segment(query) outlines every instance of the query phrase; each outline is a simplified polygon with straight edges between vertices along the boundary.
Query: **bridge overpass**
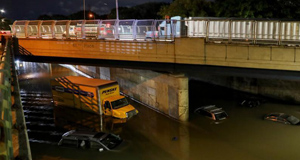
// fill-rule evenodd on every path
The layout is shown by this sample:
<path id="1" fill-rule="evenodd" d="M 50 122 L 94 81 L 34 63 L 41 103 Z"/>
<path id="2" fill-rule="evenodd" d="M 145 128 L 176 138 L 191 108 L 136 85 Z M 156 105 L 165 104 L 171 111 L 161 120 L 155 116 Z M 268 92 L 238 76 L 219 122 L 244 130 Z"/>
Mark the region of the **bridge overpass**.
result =
<path id="1" fill-rule="evenodd" d="M 66 20 L 58 21 L 15 21 L 11 27 L 13 36 L 18 38 L 18 43 L 21 47 L 22 54 L 29 55 L 33 58 L 49 57 L 54 58 L 67 58 L 93 60 L 97 63 L 97 60 L 108 60 L 112 62 L 142 62 L 151 64 L 153 66 L 157 64 L 180 64 L 195 66 L 213 66 L 239 68 L 258 69 L 289 71 L 300 71 L 300 51 L 299 53 L 300 32 L 299 28 L 300 22 L 296 21 L 245 19 L 201 18 L 197 18 L 181 19 L 176 17 L 169 20 L 80 20 L 70 21 Z M 144 79 L 135 84 L 129 85 L 125 83 L 131 76 L 129 72 L 124 78 L 115 74 L 114 79 L 120 81 L 120 85 L 128 89 L 127 93 L 131 95 L 148 95 L 146 96 L 139 96 L 141 101 L 176 119 L 187 120 L 188 116 L 188 78 L 181 74 L 167 75 L 159 75 L 151 73 L 141 73 L 134 79 Z M 175 99 L 176 104 L 168 100 Z M 115 71 L 115 73 L 121 73 L 124 71 Z M 169 79 L 167 83 L 165 79 Z M 175 94 L 171 93 L 172 90 Z"/>

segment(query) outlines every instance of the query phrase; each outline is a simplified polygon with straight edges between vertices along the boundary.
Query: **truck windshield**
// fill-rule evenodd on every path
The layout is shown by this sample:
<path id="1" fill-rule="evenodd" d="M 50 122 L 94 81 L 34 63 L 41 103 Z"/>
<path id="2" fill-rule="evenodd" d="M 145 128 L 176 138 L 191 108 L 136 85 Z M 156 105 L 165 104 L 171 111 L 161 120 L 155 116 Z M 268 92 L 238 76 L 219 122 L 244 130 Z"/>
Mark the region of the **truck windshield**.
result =
<path id="1" fill-rule="evenodd" d="M 124 98 L 114 101 L 112 101 L 111 104 L 113 109 L 117 109 L 122 107 L 128 105 L 128 102 L 126 98 Z"/>

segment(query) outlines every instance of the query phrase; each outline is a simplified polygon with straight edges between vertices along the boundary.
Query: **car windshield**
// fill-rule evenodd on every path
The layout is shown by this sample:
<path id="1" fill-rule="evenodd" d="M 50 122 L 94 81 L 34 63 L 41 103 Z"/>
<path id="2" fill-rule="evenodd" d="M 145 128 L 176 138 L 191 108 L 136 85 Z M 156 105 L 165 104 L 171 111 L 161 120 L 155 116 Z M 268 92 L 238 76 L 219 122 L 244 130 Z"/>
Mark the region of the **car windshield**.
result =
<path id="1" fill-rule="evenodd" d="M 113 109 L 117 109 L 122 107 L 128 105 L 128 102 L 126 98 L 124 98 L 114 101 L 111 102 L 112 106 Z"/>
<path id="2" fill-rule="evenodd" d="M 287 119 L 290 123 L 295 124 L 299 123 L 300 121 L 299 119 L 293 116 L 289 116 Z"/>
<path id="3" fill-rule="evenodd" d="M 216 120 L 224 119 L 228 116 L 227 115 L 225 112 L 221 112 L 216 114 L 215 115 Z"/>
<path id="4" fill-rule="evenodd" d="M 104 132 L 100 132 L 96 134 L 95 133 L 94 138 L 98 138 L 102 137 L 105 133 Z"/>
<path id="5" fill-rule="evenodd" d="M 281 115 L 278 113 L 272 113 L 267 116 L 273 116 L 277 117 Z"/>
<path id="6" fill-rule="evenodd" d="M 118 146 L 122 141 L 122 139 L 120 137 L 113 134 L 107 134 L 109 135 L 100 141 L 100 142 L 106 146 L 107 148 L 112 149 Z"/>

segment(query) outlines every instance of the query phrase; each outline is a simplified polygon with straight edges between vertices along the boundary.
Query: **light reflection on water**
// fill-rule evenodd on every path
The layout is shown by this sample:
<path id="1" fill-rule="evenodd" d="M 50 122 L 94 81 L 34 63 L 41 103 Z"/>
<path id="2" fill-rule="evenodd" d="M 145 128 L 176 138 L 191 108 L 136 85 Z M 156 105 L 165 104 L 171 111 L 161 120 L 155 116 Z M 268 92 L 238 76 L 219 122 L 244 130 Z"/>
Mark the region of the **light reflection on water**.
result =
<path id="1" fill-rule="evenodd" d="M 257 108 L 250 108 L 242 107 L 237 104 L 237 93 L 231 91 L 226 89 L 197 82 L 190 82 L 190 122 L 182 123 L 166 117 L 152 110 L 134 102 L 131 103 L 140 111 L 138 115 L 134 117 L 125 123 L 121 123 L 114 119 L 67 108 L 53 108 L 50 89 L 49 79 L 51 76 L 77 75 L 67 69 L 55 66 L 50 74 L 47 64 L 39 64 L 31 63 L 26 65 L 26 69 L 19 69 L 20 86 L 22 91 L 22 97 L 29 135 L 31 142 L 31 147 L 33 158 L 38 160 L 49 159 L 79 160 L 84 159 L 138 159 L 161 159 L 196 160 L 200 159 L 207 160 L 213 160 L 218 159 L 227 160 L 280 160 L 285 159 L 296 160 L 300 159 L 300 154 L 298 151 L 300 144 L 297 140 L 300 130 L 299 126 L 284 125 L 262 120 L 264 114 L 272 112 L 284 112 L 300 118 L 300 108 L 297 106 L 280 104 L 270 101 Z M 116 133 L 128 142 L 127 148 L 118 152 L 99 152 L 88 150 L 58 147 L 57 143 L 64 132 L 73 129 L 85 129 L 98 131 L 102 130 Z M 199 106 L 209 104 L 214 104 L 224 109 L 229 114 L 229 118 L 222 123 L 216 124 L 208 118 L 193 114 L 192 110 Z M 35 73 L 33 77 L 28 78 L 27 74 Z"/>

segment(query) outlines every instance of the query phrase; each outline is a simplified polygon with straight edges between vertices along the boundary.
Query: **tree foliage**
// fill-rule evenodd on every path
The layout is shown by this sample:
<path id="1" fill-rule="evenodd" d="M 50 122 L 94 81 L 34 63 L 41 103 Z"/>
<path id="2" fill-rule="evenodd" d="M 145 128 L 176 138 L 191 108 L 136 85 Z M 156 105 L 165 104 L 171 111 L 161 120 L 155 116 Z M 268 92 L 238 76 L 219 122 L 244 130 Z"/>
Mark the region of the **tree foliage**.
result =
<path id="1" fill-rule="evenodd" d="M 216 0 L 212 1 L 202 0 L 175 0 L 168 6 L 162 7 L 159 13 L 163 18 L 165 14 L 166 15 L 174 16 L 178 15 L 184 17 L 198 17 L 202 16 L 221 17 L 228 17 L 251 18 L 287 18 L 300 19 L 300 9 L 299 11 L 300 4 L 300 0 Z"/>
<path id="2" fill-rule="evenodd" d="M 119 11 L 119 19 L 159 19 L 162 17 L 157 13 L 159 12 L 161 7 L 164 6 L 168 5 L 167 3 L 157 2 L 148 2 L 150 3 L 146 3 L 132 7 L 120 7 L 118 11 Z M 111 10 L 110 14 L 108 14 L 108 18 L 111 19 L 115 19 L 116 17 L 116 10 L 115 8 Z"/>
<path id="3" fill-rule="evenodd" d="M 0 16 L 0 30 L 10 30 L 10 29 L 9 25 L 13 23 L 12 22 L 10 19 L 6 19 L 5 17 Z"/>
<path id="4" fill-rule="evenodd" d="M 209 16 L 214 14 L 213 5 L 212 7 L 213 3 L 205 0 L 175 0 L 168 6 L 163 6 L 160 11 L 159 13 L 163 18 L 165 15 L 172 16 L 193 17 L 196 17 Z"/>
<path id="5" fill-rule="evenodd" d="M 241 1 L 235 0 L 216 0 L 215 3 L 215 7 L 216 15 L 214 16 L 221 17 L 231 17 L 252 18 L 280 18 L 277 16 L 279 16 L 276 10 L 280 8 L 282 6 L 279 2 L 279 0 L 239 0 Z"/>

